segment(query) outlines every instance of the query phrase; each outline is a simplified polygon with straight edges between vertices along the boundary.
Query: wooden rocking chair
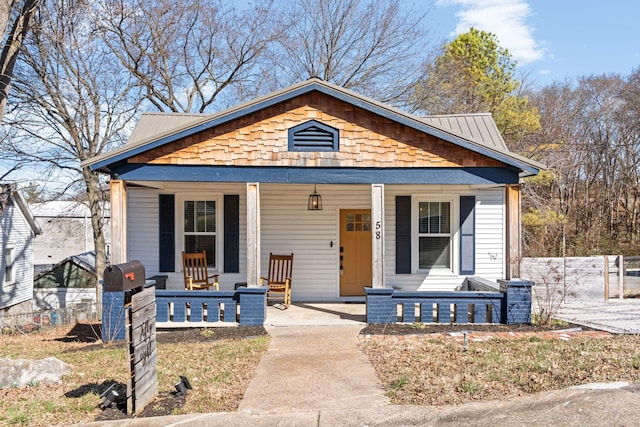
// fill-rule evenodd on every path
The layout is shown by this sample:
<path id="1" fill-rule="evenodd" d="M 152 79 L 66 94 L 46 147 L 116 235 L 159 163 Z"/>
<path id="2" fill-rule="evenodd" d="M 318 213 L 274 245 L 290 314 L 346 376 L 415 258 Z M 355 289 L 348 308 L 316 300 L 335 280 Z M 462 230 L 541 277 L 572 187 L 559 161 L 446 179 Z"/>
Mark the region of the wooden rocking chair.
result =
<path id="1" fill-rule="evenodd" d="M 270 252 L 268 272 L 268 277 L 260 277 L 260 286 L 268 286 L 267 295 L 266 293 L 267 301 L 281 301 L 287 309 L 291 303 L 291 287 L 292 279 L 293 253 L 290 255 L 275 255 Z"/>
<path id="2" fill-rule="evenodd" d="M 207 290 L 212 287 L 219 291 L 218 274 L 209 276 L 207 267 L 206 252 L 205 251 L 198 253 L 188 253 L 182 252 L 183 271 L 185 290 L 197 290 L 202 289 Z"/>

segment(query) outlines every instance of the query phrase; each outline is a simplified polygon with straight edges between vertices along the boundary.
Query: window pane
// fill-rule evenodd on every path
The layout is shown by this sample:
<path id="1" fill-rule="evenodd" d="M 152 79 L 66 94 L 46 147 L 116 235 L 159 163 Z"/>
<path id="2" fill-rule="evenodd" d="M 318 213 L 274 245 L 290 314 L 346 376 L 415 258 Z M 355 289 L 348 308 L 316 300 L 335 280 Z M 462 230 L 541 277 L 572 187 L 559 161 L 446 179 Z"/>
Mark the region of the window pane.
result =
<path id="1" fill-rule="evenodd" d="M 207 232 L 216 232 L 216 220 L 215 222 L 216 214 L 216 210 L 215 201 L 206 201 L 206 223 L 205 227 Z"/>
<path id="2" fill-rule="evenodd" d="M 419 223 L 419 233 L 428 233 L 429 227 L 429 203 L 425 202 L 419 202 L 419 218 L 418 216 Z"/>
<path id="3" fill-rule="evenodd" d="M 202 201 L 196 201 L 196 227 L 195 232 L 203 232 L 207 231 L 206 228 L 206 222 L 207 218 L 206 213 L 206 202 Z"/>
<path id="4" fill-rule="evenodd" d="M 184 206 L 184 232 L 216 232 L 216 201 L 185 201 Z"/>
<path id="5" fill-rule="evenodd" d="M 429 230 L 428 232 L 432 234 L 436 234 L 440 233 L 440 228 L 441 216 L 440 218 L 441 210 L 441 204 L 436 202 L 430 202 L 429 205 Z"/>
<path id="6" fill-rule="evenodd" d="M 450 202 L 419 202 L 419 208 L 418 220 L 419 222 L 419 233 L 424 234 L 450 234 Z"/>
<path id="7" fill-rule="evenodd" d="M 440 223 L 440 228 L 439 233 L 447 234 L 451 232 L 450 223 L 450 203 L 440 203 L 440 212 L 441 216 Z"/>
<path id="8" fill-rule="evenodd" d="M 216 252 L 216 236 L 210 235 L 187 235 L 185 238 L 185 252 L 190 253 L 194 253 L 206 251 L 207 263 L 209 267 L 215 268 Z"/>
<path id="9" fill-rule="evenodd" d="M 195 207 L 193 201 L 184 201 L 184 232 L 191 232 L 195 231 L 194 227 Z"/>
<path id="10" fill-rule="evenodd" d="M 7 284 L 13 282 L 13 261 L 14 263 L 13 256 L 13 248 L 5 248 L 4 255 L 5 261 L 5 265 L 4 280 Z"/>
<path id="11" fill-rule="evenodd" d="M 435 267 L 442 268 L 450 268 L 450 237 L 419 237 L 419 268 L 431 268 Z"/>

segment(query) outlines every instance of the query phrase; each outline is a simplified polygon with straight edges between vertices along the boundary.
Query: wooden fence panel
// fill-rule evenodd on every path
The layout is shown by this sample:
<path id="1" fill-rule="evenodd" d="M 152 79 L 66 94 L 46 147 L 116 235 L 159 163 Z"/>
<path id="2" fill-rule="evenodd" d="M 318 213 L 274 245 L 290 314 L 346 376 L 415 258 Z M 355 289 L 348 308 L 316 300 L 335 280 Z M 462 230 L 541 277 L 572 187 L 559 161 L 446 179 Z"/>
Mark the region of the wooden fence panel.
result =
<path id="1" fill-rule="evenodd" d="M 541 299 L 559 298 L 565 303 L 585 301 L 601 301 L 619 296 L 619 269 L 616 261 L 619 256 L 611 256 L 577 257 L 555 258 L 523 258 L 521 265 L 521 273 L 524 278 L 534 281 L 537 285 L 533 288 L 534 302 Z"/>

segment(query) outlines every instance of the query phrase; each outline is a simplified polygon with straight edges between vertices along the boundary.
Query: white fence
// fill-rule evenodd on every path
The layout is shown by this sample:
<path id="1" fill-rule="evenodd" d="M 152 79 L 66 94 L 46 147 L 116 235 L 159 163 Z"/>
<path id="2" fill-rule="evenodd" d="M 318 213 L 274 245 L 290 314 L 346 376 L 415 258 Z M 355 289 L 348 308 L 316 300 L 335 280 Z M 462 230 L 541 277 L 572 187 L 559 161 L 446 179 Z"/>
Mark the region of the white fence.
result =
<path id="1" fill-rule="evenodd" d="M 610 255 L 606 256 L 551 258 L 523 258 L 521 264 L 521 277 L 537 282 L 533 293 L 552 290 L 562 295 L 563 301 L 567 303 L 581 301 L 602 301 L 611 298 L 620 298 L 621 294 L 624 298 L 640 296 L 640 277 L 625 274 L 625 262 L 623 256 Z M 619 265 L 623 266 L 622 274 Z"/>

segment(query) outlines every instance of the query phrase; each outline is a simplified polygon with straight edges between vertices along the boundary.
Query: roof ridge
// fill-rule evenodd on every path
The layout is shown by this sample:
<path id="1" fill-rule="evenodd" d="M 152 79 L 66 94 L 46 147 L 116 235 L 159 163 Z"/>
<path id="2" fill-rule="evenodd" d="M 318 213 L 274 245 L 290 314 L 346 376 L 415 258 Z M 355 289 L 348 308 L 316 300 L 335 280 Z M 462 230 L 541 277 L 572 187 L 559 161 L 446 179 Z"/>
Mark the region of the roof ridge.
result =
<path id="1" fill-rule="evenodd" d="M 213 114 L 205 113 L 182 112 L 173 112 L 153 111 L 145 111 L 140 114 L 145 115 L 168 116 L 173 116 L 180 115 L 184 116 L 203 117 L 207 117 L 212 115 Z"/>
<path id="2" fill-rule="evenodd" d="M 460 113 L 438 114 L 429 114 L 422 116 L 417 116 L 420 117 L 426 117 L 424 118 L 433 117 L 448 117 L 469 116 L 492 116 L 492 112 L 477 112 L 473 113 Z"/>

